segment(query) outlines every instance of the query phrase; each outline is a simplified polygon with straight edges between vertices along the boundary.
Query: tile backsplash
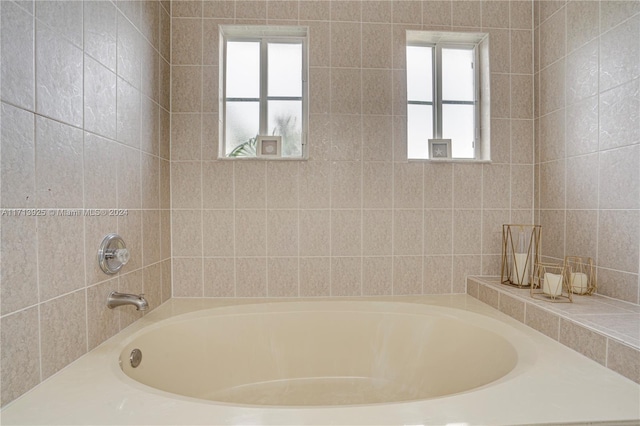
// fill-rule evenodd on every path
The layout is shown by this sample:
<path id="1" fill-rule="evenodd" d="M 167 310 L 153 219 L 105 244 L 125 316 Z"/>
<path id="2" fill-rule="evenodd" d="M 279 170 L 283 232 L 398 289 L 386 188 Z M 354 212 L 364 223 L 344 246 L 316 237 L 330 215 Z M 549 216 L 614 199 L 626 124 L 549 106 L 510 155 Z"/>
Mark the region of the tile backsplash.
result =
<path id="1" fill-rule="evenodd" d="M 172 2 L 171 180 L 173 241 L 173 295 L 179 297 L 290 296 L 339 296 L 449 293 L 464 292 L 466 274 L 499 274 L 502 223 L 533 221 L 534 168 L 533 141 L 533 2 L 525 1 L 213 1 Z M 218 26 L 222 24 L 255 24 L 300 25 L 309 27 L 310 97 L 309 160 L 297 162 L 217 161 L 219 50 Z M 491 127 L 492 163 L 431 163 L 406 161 L 405 32 L 418 29 L 490 33 L 492 94 Z"/>
<path id="2" fill-rule="evenodd" d="M 105 301 L 110 291 L 145 293 L 152 310 L 171 295 L 169 172 L 169 30 L 170 14 L 166 2 L 152 1 L 1 1 L 0 6 L 1 97 L 0 255 L 2 260 L 0 305 L 1 337 L 1 405 L 8 403 L 142 316 L 131 306 L 109 311 Z M 131 260 L 118 275 L 108 276 L 99 269 L 96 257 L 101 238 L 114 231 L 122 235 L 131 253 Z"/>
<path id="3" fill-rule="evenodd" d="M 538 223 L 543 225 L 543 255 L 554 261 L 569 255 L 591 256 L 596 260 L 600 294 L 639 303 L 640 225 L 640 9 L 637 1 L 502 1 L 360 0 L 37 1 L 0 1 L 1 106 L 0 241 L 1 405 L 5 405 L 139 318 L 133 307 L 106 309 L 106 295 L 113 290 L 146 294 L 152 309 L 170 297 L 303 297 L 464 293 L 466 275 L 499 275 L 502 223 Z M 274 162 L 218 160 L 219 24 L 309 26 L 310 108 L 308 161 Z M 408 162 L 406 153 L 405 32 L 419 30 L 489 32 L 491 76 L 491 163 Z M 112 231 L 122 235 L 133 255 L 129 264 L 116 276 L 106 276 L 97 268 L 96 251 L 102 238 Z M 530 319 L 544 331 L 555 326 L 539 311 Z M 96 217 L 76 213 L 94 210 L 108 213 Z"/>
<path id="4" fill-rule="evenodd" d="M 543 228 L 542 251 L 551 261 L 561 261 L 566 255 L 591 257 L 597 267 L 598 293 L 633 303 L 640 303 L 640 72 L 640 3 L 633 1 L 580 1 L 558 2 L 534 1 L 535 31 L 534 37 L 536 156 L 535 165 L 536 177 L 535 216 Z"/>

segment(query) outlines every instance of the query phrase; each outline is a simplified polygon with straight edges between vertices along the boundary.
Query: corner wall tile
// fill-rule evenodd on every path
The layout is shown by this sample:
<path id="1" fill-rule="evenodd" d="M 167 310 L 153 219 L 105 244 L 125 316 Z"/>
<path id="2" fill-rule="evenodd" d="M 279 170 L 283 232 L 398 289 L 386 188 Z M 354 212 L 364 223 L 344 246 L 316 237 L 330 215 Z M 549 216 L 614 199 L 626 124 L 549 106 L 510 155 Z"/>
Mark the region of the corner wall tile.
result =
<path id="1" fill-rule="evenodd" d="M 41 348 L 42 354 L 42 377 L 46 379 L 82 355 L 87 351 L 86 330 L 86 292 L 81 290 L 53 300 L 43 304 L 40 309 Z"/>
<path id="2" fill-rule="evenodd" d="M 0 6 L 2 10 L 0 26 L 0 58 L 0 98 L 4 101 L 10 102 L 18 106 L 31 111 L 35 110 L 35 77 L 34 54 L 34 17 L 13 2 L 3 2 Z"/>
<path id="3" fill-rule="evenodd" d="M 40 381 L 40 349 L 39 338 L 38 307 L 33 307 L 9 316 L 2 317 L 0 331 L 1 350 L 0 359 L 3 367 L 1 372 L 2 388 L 0 396 L 0 403 L 4 405 L 18 397 L 37 385 Z"/>

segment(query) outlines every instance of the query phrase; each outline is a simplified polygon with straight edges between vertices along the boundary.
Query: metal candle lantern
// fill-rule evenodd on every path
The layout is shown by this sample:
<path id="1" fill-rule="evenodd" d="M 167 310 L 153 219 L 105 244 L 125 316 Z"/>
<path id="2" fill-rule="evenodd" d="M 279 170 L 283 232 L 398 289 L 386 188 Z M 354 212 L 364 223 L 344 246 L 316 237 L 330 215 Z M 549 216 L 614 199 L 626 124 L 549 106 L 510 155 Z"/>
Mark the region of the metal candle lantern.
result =
<path id="1" fill-rule="evenodd" d="M 503 225 L 502 240 L 502 254 L 501 283 L 516 286 L 521 288 L 526 287 L 530 287 L 534 270 L 534 265 L 538 263 L 540 259 L 540 251 L 541 225 L 509 224 Z"/>
<path id="2" fill-rule="evenodd" d="M 597 289 L 595 272 L 592 259 L 588 257 L 586 258 L 575 256 L 567 256 L 564 261 L 570 289 L 573 294 L 590 295 Z"/>

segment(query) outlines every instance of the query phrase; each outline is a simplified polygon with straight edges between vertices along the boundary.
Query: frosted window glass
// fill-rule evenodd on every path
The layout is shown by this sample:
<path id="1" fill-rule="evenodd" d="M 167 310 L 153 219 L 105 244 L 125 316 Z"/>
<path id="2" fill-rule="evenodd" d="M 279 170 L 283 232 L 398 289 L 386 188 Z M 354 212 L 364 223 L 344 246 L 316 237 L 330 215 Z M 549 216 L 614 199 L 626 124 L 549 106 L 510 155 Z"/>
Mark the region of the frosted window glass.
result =
<path id="1" fill-rule="evenodd" d="M 408 158 L 415 159 L 428 159 L 428 139 L 433 138 L 433 123 L 432 106 L 428 105 L 421 105 L 409 104 L 407 107 L 407 138 L 408 142 L 407 151 Z"/>
<path id="2" fill-rule="evenodd" d="M 442 100 L 474 101 L 474 70 L 472 66 L 473 62 L 473 50 L 461 49 L 448 49 L 442 48 L 442 89 L 443 93 Z"/>
<path id="3" fill-rule="evenodd" d="M 410 101 L 432 101 L 433 97 L 432 88 L 432 47 L 420 46 L 407 46 L 406 58 L 407 64 L 407 99 Z"/>
<path id="4" fill-rule="evenodd" d="M 268 96 L 273 96 L 302 97 L 302 44 L 284 43 L 268 43 Z"/>
<path id="5" fill-rule="evenodd" d="M 282 156 L 295 156 L 299 157 L 302 153 L 302 101 L 268 101 L 268 135 L 277 135 L 282 136 Z"/>
<path id="6" fill-rule="evenodd" d="M 225 131 L 226 139 L 226 155 L 228 155 L 238 146 L 256 137 L 259 131 L 259 102 L 234 102 L 228 101 L 226 104 L 226 127 Z"/>
<path id="7" fill-rule="evenodd" d="M 452 157 L 457 158 L 475 158 L 474 142 L 475 136 L 475 117 L 473 105 L 450 105 L 444 104 L 442 110 L 443 138 L 452 140 Z"/>
<path id="8" fill-rule="evenodd" d="M 260 94 L 260 42 L 233 42 L 231 41 L 227 43 L 226 76 L 226 97 L 235 98 L 259 98 Z"/>

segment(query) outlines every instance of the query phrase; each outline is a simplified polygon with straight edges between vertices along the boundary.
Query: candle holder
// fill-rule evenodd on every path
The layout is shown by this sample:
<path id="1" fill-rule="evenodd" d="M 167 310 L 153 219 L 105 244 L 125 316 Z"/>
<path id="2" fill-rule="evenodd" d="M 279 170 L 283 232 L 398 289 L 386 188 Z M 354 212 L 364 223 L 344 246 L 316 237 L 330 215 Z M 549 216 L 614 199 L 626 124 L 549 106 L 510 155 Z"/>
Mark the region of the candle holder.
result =
<path id="1" fill-rule="evenodd" d="M 564 262 L 565 269 L 568 277 L 569 288 L 573 294 L 588 295 L 592 294 L 597 290 L 596 277 L 594 273 L 593 260 L 589 257 L 586 258 L 574 256 L 566 256 Z"/>
<path id="2" fill-rule="evenodd" d="M 569 288 L 569 283 L 567 270 L 564 264 L 542 263 L 536 263 L 533 279 L 530 291 L 532 298 L 559 303 L 557 302 L 572 303 L 572 293 Z"/>
<path id="3" fill-rule="evenodd" d="M 511 224 L 504 224 L 502 235 L 502 252 L 501 283 L 522 288 L 530 287 L 533 277 L 534 265 L 538 263 L 540 259 L 540 251 L 541 225 Z"/>

